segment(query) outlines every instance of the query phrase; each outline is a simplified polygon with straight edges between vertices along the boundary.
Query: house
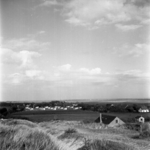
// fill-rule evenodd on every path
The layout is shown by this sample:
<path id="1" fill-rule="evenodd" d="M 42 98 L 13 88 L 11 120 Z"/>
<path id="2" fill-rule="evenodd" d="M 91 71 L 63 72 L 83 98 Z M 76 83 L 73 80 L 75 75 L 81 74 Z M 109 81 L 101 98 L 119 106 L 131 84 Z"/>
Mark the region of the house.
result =
<path id="1" fill-rule="evenodd" d="M 121 119 L 116 116 L 107 115 L 101 114 L 100 113 L 100 117 L 99 117 L 94 121 L 97 123 L 101 123 L 99 124 L 104 125 L 110 127 L 117 127 L 117 126 L 125 124 L 125 122 L 121 120 Z"/>
<path id="2" fill-rule="evenodd" d="M 137 112 L 142 113 L 148 113 L 149 111 L 149 109 L 145 106 L 143 106 L 137 110 L 139 111 Z"/>
<path id="3" fill-rule="evenodd" d="M 142 116 L 138 116 L 134 118 L 137 119 L 135 120 L 141 123 L 144 123 L 145 122 L 145 118 Z"/>

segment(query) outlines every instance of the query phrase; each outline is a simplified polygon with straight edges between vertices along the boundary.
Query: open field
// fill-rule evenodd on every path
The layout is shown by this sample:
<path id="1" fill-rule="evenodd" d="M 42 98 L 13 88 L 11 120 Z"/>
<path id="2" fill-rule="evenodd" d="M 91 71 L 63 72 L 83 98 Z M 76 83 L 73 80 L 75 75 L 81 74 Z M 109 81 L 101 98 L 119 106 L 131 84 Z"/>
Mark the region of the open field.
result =
<path id="1" fill-rule="evenodd" d="M 114 128 L 100 129 L 99 124 L 93 123 L 85 124 L 79 121 L 51 121 L 47 122 L 35 123 L 25 120 L 5 119 L 0 121 L 0 149 L 5 150 L 101 150 L 99 149 L 106 150 L 150 150 L 150 138 L 139 138 L 139 133 L 136 131 L 132 131 L 125 129 L 118 128 Z"/>
<path id="2" fill-rule="evenodd" d="M 99 115 L 99 113 L 98 112 L 86 111 L 73 111 L 75 110 L 69 111 L 52 111 L 49 110 L 45 111 L 27 111 L 15 113 L 10 116 L 19 117 L 23 117 L 35 122 L 40 122 L 54 120 L 69 120 L 67 121 L 76 120 L 80 121 L 83 120 L 88 120 L 92 121 L 96 120 L 96 119 Z"/>
<path id="3" fill-rule="evenodd" d="M 81 110 L 77 111 L 73 110 L 67 111 L 60 110 L 56 111 L 47 110 L 43 111 L 38 111 L 34 110 L 36 111 L 26 111 L 14 113 L 10 116 L 19 117 L 23 117 L 28 119 L 29 120 L 36 122 L 40 122 L 54 120 L 65 120 L 72 121 L 70 120 L 79 121 L 83 120 L 86 121 L 90 121 L 94 122 L 94 120 L 95 120 L 99 117 L 99 113 L 98 112 L 88 111 L 83 111 Z M 136 113 L 102 113 L 105 114 L 114 115 L 119 117 L 124 120 L 132 118 L 136 118 L 134 117 L 141 115 L 145 117 L 150 117 L 150 113 L 142 113 L 144 114 Z"/>

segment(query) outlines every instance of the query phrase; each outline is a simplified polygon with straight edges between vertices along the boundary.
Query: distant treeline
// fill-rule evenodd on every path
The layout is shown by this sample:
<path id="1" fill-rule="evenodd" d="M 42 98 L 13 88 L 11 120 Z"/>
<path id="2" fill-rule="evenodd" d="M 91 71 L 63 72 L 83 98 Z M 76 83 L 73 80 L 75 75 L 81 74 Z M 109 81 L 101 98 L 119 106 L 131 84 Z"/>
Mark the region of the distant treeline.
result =
<path id="1" fill-rule="evenodd" d="M 1 102 L 0 105 L 0 117 L 4 117 L 12 113 L 20 111 L 24 111 L 26 107 L 27 106 L 32 108 L 41 107 L 49 106 L 50 107 L 60 106 L 62 107 L 71 106 L 75 105 L 74 106 L 82 107 L 82 110 L 96 111 L 101 112 L 133 112 L 137 113 L 141 106 L 146 108 L 150 109 L 150 104 L 148 103 L 139 103 L 135 104 L 131 103 L 88 103 L 84 102 L 80 103 L 81 102 L 72 103 L 74 102 L 56 101 L 53 101 L 49 102 L 44 102 L 38 103 L 34 102 L 30 102 L 24 103 L 26 102 L 21 103 L 17 102 Z"/>
<path id="2" fill-rule="evenodd" d="M 145 104 L 140 103 L 136 104 L 126 103 L 106 103 L 108 104 L 102 103 L 103 104 L 99 103 L 97 104 L 83 103 L 78 104 L 81 106 L 83 110 L 88 110 L 102 112 L 134 112 L 132 113 L 136 112 L 135 113 L 139 112 L 140 107 L 141 108 L 145 108 L 150 109 L 150 104 L 143 103 Z"/>

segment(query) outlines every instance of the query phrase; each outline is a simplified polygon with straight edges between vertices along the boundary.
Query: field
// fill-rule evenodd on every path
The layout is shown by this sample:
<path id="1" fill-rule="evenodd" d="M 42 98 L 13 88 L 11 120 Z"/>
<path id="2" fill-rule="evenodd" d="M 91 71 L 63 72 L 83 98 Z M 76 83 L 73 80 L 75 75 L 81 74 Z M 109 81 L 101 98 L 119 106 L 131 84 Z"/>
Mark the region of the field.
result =
<path id="1" fill-rule="evenodd" d="M 86 111 L 78 110 L 79 111 L 73 110 L 65 111 L 61 110 L 55 111 L 48 110 L 42 111 L 37 111 L 33 110 L 35 111 L 26 111 L 14 113 L 10 116 L 17 117 L 22 117 L 27 118 L 27 119 L 35 122 L 39 122 L 55 120 L 62 120 L 73 121 L 73 120 L 77 121 L 81 121 L 81 120 L 85 121 L 89 121 L 93 122 L 99 117 L 99 113 L 97 112 L 90 111 Z M 122 120 L 126 120 L 131 118 L 135 118 L 137 116 L 141 115 L 145 117 L 150 117 L 150 113 L 142 113 L 144 114 L 136 113 L 104 113 L 102 114 L 107 114 L 117 116 L 121 118 Z"/>
<path id="2" fill-rule="evenodd" d="M 78 121 L 85 120 L 85 121 L 87 120 L 92 121 L 96 120 L 99 115 L 99 113 L 98 112 L 86 111 L 76 111 L 72 110 L 68 111 L 52 111 L 49 110 L 45 111 L 27 111 L 15 113 L 12 114 L 11 117 L 13 116 L 14 117 L 22 117 L 27 118 L 27 119 L 35 122 L 39 122 L 55 120 L 65 120 L 69 121 L 74 120 Z"/>
<path id="3" fill-rule="evenodd" d="M 99 128 L 99 124 L 93 123 L 85 123 L 78 121 L 51 121 L 38 123 L 34 123 L 26 120 L 6 119 L 0 121 L 0 149 L 3 150 L 150 150 L 150 138 L 143 138 L 145 139 L 139 137 L 139 133 L 136 131 L 131 131 L 126 129 L 116 128 L 109 128 L 105 129 Z"/>

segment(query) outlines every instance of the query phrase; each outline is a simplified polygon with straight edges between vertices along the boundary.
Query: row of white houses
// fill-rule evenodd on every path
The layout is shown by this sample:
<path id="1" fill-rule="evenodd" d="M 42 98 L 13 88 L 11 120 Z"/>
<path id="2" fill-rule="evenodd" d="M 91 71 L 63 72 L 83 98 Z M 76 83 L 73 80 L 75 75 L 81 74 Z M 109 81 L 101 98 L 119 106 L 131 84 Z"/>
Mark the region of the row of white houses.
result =
<path id="1" fill-rule="evenodd" d="M 26 106 L 25 110 L 80 110 L 83 108 L 81 107 L 68 106 L 64 107 L 59 106 L 51 107 L 48 106 L 42 107 L 37 106 L 34 108 L 27 106 Z"/>
<path id="2" fill-rule="evenodd" d="M 145 108 L 141 108 L 137 111 L 140 113 L 145 113 L 149 112 L 149 109 Z"/>

